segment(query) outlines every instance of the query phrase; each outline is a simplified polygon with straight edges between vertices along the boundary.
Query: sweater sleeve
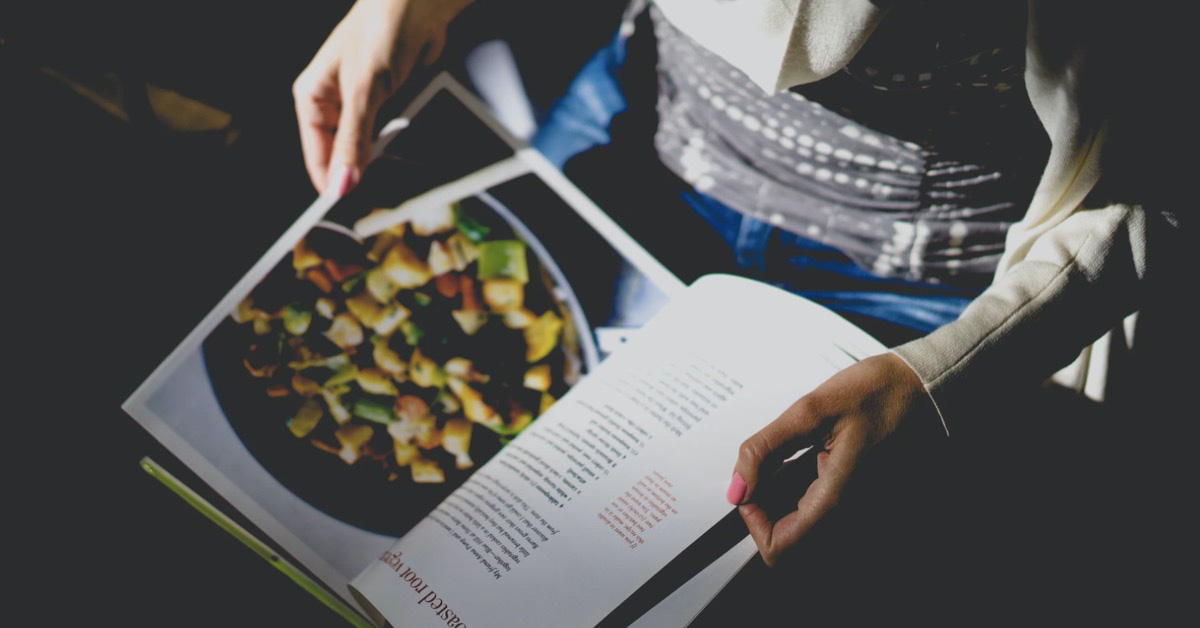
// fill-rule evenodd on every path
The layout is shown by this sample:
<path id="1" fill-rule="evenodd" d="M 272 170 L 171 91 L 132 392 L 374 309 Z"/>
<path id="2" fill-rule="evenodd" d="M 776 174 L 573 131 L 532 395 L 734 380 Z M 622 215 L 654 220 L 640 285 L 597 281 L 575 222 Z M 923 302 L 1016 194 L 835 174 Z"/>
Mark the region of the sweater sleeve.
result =
<path id="1" fill-rule="evenodd" d="M 937 408 L 948 434 L 952 423 L 971 413 L 971 408 L 1003 394 L 1010 386 L 1035 385 L 1074 359 L 1080 351 L 1137 308 L 1147 288 L 1152 251 L 1165 258 L 1176 245 L 1176 224 L 1168 214 L 1153 213 L 1140 206 L 1113 205 L 1094 209 L 1080 209 L 1033 243 L 1024 259 L 1014 265 L 966 309 L 959 320 L 893 350 L 920 376 Z"/>
<path id="2" fill-rule="evenodd" d="M 1089 345 L 1141 306 L 1148 294 L 1180 273 L 1185 240 L 1177 208 L 1183 196 L 1169 192 L 1169 184 L 1180 181 L 1161 148 L 1148 139 L 1171 127 L 1160 99 L 1146 98 L 1170 83 L 1145 71 L 1151 65 L 1116 50 L 1148 50 L 1146 46 L 1133 46 L 1140 34 L 1116 13 L 1105 16 L 1076 2 L 1030 1 L 1026 84 L 1032 103 L 1050 136 L 1052 148 L 1044 174 L 1024 219 L 1012 227 L 994 283 L 969 306 L 958 320 L 893 350 L 922 378 L 949 434 L 951 425 L 1016 386 L 1036 385 L 1072 361 Z"/>

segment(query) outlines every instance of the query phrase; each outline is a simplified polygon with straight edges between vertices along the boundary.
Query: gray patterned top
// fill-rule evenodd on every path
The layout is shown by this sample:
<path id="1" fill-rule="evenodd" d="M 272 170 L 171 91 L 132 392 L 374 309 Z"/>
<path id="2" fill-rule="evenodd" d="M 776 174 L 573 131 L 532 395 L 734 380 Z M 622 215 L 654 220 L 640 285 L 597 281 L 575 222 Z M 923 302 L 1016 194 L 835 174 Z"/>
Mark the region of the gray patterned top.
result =
<path id="1" fill-rule="evenodd" d="M 1023 86 L 1025 3 L 933 1 L 897 4 L 846 69 L 824 80 L 768 97 L 743 74 L 676 29 L 651 6 L 659 52 L 659 127 L 655 143 L 664 163 L 695 188 L 746 214 L 840 249 L 861 266 L 881 276 L 975 287 L 988 283 L 1003 249 L 1006 228 L 1023 214 L 1046 159 L 1048 140 L 1030 105 Z"/>

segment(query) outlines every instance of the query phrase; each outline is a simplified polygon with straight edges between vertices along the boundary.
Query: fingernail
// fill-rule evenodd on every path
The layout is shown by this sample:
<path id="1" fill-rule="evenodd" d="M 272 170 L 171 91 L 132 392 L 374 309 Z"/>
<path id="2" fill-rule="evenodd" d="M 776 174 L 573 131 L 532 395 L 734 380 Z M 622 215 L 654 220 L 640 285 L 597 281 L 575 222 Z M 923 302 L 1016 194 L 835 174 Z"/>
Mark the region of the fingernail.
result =
<path id="1" fill-rule="evenodd" d="M 747 490 L 747 485 L 737 472 L 734 472 L 729 486 L 727 490 L 726 498 L 729 503 L 733 505 L 739 505 L 744 498 Z"/>
<path id="2" fill-rule="evenodd" d="M 329 175 L 329 186 L 336 190 L 339 197 L 343 196 L 349 192 L 358 182 L 358 177 L 357 168 L 346 165 L 340 165 L 330 170 Z"/>

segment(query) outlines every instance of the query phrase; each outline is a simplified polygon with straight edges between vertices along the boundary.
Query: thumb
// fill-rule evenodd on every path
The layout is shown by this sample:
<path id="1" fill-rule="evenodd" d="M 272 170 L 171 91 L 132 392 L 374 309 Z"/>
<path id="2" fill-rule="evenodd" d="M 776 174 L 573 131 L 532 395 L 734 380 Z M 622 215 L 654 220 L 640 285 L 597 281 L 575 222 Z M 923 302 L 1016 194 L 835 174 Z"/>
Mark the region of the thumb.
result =
<path id="1" fill-rule="evenodd" d="M 782 463 L 802 448 L 812 445 L 819 436 L 818 431 L 824 421 L 824 415 L 818 411 L 810 397 L 803 397 L 795 402 L 776 419 L 742 443 L 735 466 L 734 475 L 726 499 L 732 504 L 745 504 L 751 500 L 760 481 L 778 469 Z"/>

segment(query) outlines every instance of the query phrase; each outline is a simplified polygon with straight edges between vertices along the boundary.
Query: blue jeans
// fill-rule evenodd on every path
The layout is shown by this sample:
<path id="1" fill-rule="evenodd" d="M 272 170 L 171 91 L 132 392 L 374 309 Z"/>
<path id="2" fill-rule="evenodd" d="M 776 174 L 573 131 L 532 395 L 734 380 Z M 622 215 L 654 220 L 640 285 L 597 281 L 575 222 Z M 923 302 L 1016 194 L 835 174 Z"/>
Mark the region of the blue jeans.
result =
<path id="1" fill-rule="evenodd" d="M 835 249 L 757 220 L 691 188 L 682 189 L 679 197 L 716 230 L 733 253 L 737 266 L 748 276 L 763 280 L 815 301 L 867 328 L 887 344 L 929 332 L 957 318 L 975 294 L 963 289 L 875 276 Z M 560 168 L 572 157 L 594 146 L 610 143 L 609 127 L 613 117 L 627 107 L 618 77 L 626 56 L 625 40 L 619 32 L 610 43 L 591 57 L 547 115 L 531 144 Z"/>

